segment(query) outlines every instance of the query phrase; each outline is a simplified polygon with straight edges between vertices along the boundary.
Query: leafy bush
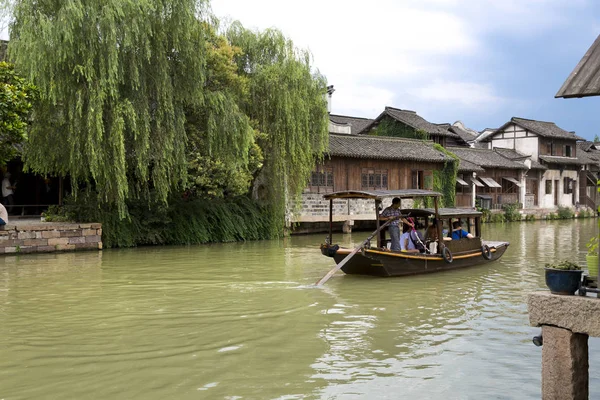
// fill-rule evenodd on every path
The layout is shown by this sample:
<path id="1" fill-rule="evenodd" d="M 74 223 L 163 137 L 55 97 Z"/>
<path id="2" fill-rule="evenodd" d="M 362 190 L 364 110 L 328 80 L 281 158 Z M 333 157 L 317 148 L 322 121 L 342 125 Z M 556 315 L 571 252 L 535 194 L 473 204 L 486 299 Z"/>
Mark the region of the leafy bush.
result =
<path id="1" fill-rule="evenodd" d="M 558 215 L 553 213 L 550 213 L 546 215 L 546 220 L 554 220 L 558 219 Z"/>
<path id="2" fill-rule="evenodd" d="M 574 217 L 574 213 L 572 209 L 567 207 L 558 207 L 558 211 L 557 214 L 559 219 L 571 219 Z"/>
<path id="3" fill-rule="evenodd" d="M 501 223 L 505 222 L 505 215 L 503 214 L 491 214 L 490 222 L 495 223 Z"/>
<path id="4" fill-rule="evenodd" d="M 592 236 L 586 245 L 586 247 L 588 251 L 587 255 L 596 255 L 598 254 L 598 250 L 599 240 L 598 236 Z"/>
<path id="5" fill-rule="evenodd" d="M 91 195 L 83 195 L 76 198 L 66 198 L 64 206 L 51 208 L 45 215 L 47 221 L 99 222 L 103 224 L 103 245 L 108 248 L 113 247 L 132 247 L 140 245 L 156 245 L 201 244 L 215 242 L 225 242 L 268 239 L 278 236 L 277 225 L 271 215 L 247 197 L 224 200 L 197 199 L 188 201 L 184 199 L 172 199 L 168 206 L 158 200 L 127 201 L 128 218 L 120 219 L 116 210 L 107 207 L 101 208 L 96 201 L 96 197 Z"/>
<path id="6" fill-rule="evenodd" d="M 525 216 L 525 221 L 534 221 L 536 220 L 536 216 L 534 214 L 530 214 Z"/>
<path id="7" fill-rule="evenodd" d="M 574 263 L 567 260 L 565 260 L 555 264 L 551 264 L 547 263 L 544 268 L 549 268 L 561 270 L 581 270 L 580 266 Z"/>
<path id="8" fill-rule="evenodd" d="M 516 221 L 520 221 L 521 219 L 521 215 L 518 210 L 519 206 L 518 204 L 506 204 L 503 206 L 504 214 L 504 219 L 508 222 Z"/>

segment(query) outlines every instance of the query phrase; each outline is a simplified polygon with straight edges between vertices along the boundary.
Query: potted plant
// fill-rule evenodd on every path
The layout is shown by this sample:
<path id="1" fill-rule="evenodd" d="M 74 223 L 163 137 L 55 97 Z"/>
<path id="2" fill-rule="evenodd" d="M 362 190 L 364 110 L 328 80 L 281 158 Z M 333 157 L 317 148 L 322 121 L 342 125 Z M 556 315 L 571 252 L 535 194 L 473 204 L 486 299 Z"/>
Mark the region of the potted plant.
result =
<path id="1" fill-rule="evenodd" d="M 589 276 L 598 277 L 598 261 L 599 263 L 598 256 L 598 245 L 599 243 L 598 236 L 592 236 L 586 245 L 588 252 L 586 256 L 586 260 L 588 269 Z"/>
<path id="2" fill-rule="evenodd" d="M 565 260 L 557 264 L 546 264 L 545 269 L 545 281 L 552 294 L 567 295 L 573 295 L 579 288 L 583 271 L 582 271 L 580 266 L 569 261 Z"/>

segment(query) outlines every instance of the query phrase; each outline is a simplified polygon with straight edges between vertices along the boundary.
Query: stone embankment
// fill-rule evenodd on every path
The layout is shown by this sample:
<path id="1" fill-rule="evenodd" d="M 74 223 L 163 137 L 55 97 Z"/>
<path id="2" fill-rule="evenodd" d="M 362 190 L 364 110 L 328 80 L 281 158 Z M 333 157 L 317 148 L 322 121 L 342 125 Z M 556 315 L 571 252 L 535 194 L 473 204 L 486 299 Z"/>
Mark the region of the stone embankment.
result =
<path id="1" fill-rule="evenodd" d="M 102 225 L 98 223 L 87 224 L 81 223 L 45 223 L 41 222 L 36 224 L 25 224 L 7 225 L 0 229 L 0 254 L 31 253 L 43 253 L 61 251 L 94 250 L 98 250 L 102 249 Z"/>

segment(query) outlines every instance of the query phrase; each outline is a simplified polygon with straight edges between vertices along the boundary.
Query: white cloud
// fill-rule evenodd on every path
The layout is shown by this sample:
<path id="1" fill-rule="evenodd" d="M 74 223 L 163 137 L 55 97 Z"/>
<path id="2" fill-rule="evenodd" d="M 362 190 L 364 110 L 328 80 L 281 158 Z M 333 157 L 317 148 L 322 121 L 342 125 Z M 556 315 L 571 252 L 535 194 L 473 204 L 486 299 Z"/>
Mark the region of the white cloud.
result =
<path id="1" fill-rule="evenodd" d="M 525 41 L 567 20 L 564 9 L 583 6 L 587 0 L 373 0 L 368 2 L 353 0 L 307 0 L 300 2 L 291 2 L 271 0 L 212 0 L 212 6 L 217 17 L 229 16 L 242 22 L 245 26 L 262 29 L 273 27 L 280 29 L 300 47 L 309 48 L 314 56 L 314 63 L 337 90 L 333 98 L 333 112 L 374 117 L 380 113 L 386 105 L 429 110 L 444 107 L 444 114 L 451 109 L 461 112 L 475 111 L 489 113 L 513 102 L 500 94 L 486 71 L 471 70 L 471 62 L 493 55 L 486 41 L 489 35 L 517 36 Z"/>

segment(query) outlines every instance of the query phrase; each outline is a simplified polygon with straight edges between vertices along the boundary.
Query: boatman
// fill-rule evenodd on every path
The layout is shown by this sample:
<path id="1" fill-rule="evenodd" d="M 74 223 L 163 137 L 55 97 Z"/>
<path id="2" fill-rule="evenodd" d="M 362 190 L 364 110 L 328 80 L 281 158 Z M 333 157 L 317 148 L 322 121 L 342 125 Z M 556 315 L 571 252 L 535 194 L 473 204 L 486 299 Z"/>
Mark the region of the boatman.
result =
<path id="1" fill-rule="evenodd" d="M 392 205 L 384 209 L 380 216 L 380 220 L 393 220 L 389 225 L 389 229 L 391 240 L 391 251 L 400 251 L 400 229 L 399 227 L 400 219 L 407 224 L 407 221 L 403 218 L 400 218 L 401 215 L 400 207 L 401 203 L 401 199 L 396 197 L 392 201 Z"/>

